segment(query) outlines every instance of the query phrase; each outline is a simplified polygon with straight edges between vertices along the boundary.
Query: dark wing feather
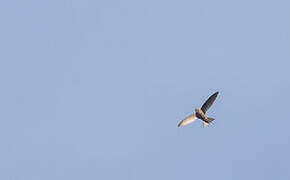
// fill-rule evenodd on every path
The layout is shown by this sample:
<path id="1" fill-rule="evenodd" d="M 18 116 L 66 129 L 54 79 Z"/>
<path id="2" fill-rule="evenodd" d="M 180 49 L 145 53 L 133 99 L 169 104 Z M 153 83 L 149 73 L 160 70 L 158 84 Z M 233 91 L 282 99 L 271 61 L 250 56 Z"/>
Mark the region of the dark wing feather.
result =
<path id="1" fill-rule="evenodd" d="M 206 112 L 211 106 L 215 100 L 218 94 L 218 92 L 215 93 L 208 98 L 206 102 L 202 105 L 201 109 L 205 114 Z"/>

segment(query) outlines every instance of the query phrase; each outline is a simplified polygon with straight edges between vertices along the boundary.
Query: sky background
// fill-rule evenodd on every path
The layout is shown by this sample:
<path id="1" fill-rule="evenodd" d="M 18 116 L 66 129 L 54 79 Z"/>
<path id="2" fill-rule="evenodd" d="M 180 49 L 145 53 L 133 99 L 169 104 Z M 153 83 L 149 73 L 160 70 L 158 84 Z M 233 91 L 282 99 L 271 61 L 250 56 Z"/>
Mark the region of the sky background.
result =
<path id="1" fill-rule="evenodd" d="M 0 60 L 0 144 L 0 180 L 80 180 L 137 180 L 213 179 L 224 180 L 265 179 L 290 179 L 290 109 L 290 1 L 248 0 L 241 1 L 219 0 L 194 1 L 152 0 L 143 1 L 127 0 L 53 0 L 47 1 L 31 0 L 0 1 Z M 177 124 L 216 91 L 220 92 L 216 101 L 208 112 L 208 116 L 217 118 L 209 127 L 203 129 L 201 120 L 181 128 L 177 128 Z"/>

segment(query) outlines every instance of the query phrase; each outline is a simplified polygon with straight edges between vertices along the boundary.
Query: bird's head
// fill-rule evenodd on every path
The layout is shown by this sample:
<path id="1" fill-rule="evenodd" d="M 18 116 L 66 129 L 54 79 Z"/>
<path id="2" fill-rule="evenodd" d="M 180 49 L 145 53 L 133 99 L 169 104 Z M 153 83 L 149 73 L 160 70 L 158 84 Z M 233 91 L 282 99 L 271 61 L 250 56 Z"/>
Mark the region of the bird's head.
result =
<path id="1" fill-rule="evenodd" d="M 199 112 L 199 109 L 197 108 L 195 108 L 195 112 Z"/>

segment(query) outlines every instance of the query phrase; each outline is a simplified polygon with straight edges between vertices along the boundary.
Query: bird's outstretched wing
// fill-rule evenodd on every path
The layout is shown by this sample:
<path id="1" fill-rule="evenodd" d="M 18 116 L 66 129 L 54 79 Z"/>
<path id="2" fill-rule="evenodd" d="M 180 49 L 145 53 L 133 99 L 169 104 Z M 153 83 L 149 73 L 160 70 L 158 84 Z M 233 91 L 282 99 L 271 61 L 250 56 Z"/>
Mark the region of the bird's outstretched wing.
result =
<path id="1" fill-rule="evenodd" d="M 184 126 L 193 122 L 197 119 L 196 115 L 194 114 L 192 114 L 190 115 L 183 120 L 178 124 L 178 127 Z"/>
<path id="2" fill-rule="evenodd" d="M 214 94 L 210 96 L 202 106 L 201 109 L 205 114 L 206 112 L 211 106 L 215 100 L 219 92 L 215 92 Z"/>

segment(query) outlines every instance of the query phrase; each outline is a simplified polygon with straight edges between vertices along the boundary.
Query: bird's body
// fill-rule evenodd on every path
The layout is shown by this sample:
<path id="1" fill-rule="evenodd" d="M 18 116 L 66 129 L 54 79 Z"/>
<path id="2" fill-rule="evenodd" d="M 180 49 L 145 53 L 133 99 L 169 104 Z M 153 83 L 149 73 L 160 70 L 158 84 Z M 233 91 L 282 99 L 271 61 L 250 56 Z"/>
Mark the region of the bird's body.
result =
<path id="1" fill-rule="evenodd" d="M 193 122 L 198 119 L 201 119 L 203 122 L 204 127 L 205 127 L 215 119 L 213 118 L 208 117 L 204 114 L 206 114 L 206 112 L 210 107 L 215 100 L 218 94 L 218 92 L 215 93 L 207 99 L 207 101 L 202 105 L 201 109 L 195 108 L 195 113 L 187 117 L 178 124 L 178 127 L 184 126 Z"/>
<path id="2" fill-rule="evenodd" d="M 203 120 L 203 121 L 207 121 L 207 118 L 204 112 L 201 110 L 197 108 L 195 108 L 195 114 L 197 118 Z"/>

